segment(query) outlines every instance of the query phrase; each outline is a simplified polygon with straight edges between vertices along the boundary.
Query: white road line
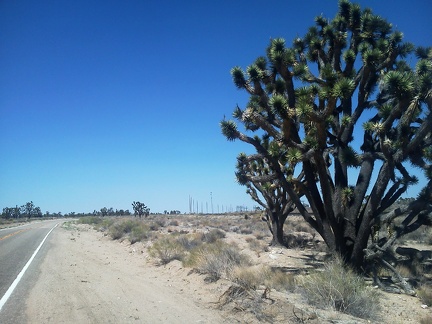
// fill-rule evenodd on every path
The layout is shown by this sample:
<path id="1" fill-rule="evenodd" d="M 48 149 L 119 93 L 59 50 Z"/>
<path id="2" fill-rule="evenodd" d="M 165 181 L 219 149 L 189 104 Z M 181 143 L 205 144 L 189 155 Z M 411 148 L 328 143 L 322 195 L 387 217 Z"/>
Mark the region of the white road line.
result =
<path id="1" fill-rule="evenodd" d="M 40 244 L 36 249 L 31 257 L 21 271 L 8 289 L 4 295 L 0 300 L 0 311 L 1 311 L 4 305 L 12 294 L 14 290 L 16 287 L 33 260 L 40 249 L 46 240 L 49 235 L 54 229 L 56 226 L 57 228 L 58 222 L 46 235 Z"/>

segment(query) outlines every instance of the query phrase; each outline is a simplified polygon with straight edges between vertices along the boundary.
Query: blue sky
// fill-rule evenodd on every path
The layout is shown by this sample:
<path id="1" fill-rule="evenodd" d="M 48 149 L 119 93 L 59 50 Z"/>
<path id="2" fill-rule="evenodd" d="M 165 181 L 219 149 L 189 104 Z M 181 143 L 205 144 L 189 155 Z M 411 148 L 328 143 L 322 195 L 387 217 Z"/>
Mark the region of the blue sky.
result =
<path id="1" fill-rule="evenodd" d="M 210 208 L 210 192 L 215 212 L 242 205 L 252 208 L 255 204 L 235 181 L 234 172 L 237 153 L 251 150 L 244 144 L 227 142 L 220 132 L 219 121 L 225 116 L 230 117 L 234 106 L 245 104 L 247 97 L 233 86 L 229 72 L 234 65 L 246 67 L 257 57 L 263 55 L 271 37 L 284 37 L 289 43 L 295 37 L 304 35 L 316 16 L 322 13 L 331 19 L 337 10 L 337 1 L 306 0 L 302 1 L 183 1 L 39 0 L 3 0 L 0 6 L 0 208 L 21 205 L 31 200 L 45 212 L 86 212 L 106 206 L 121 209 L 132 209 L 131 202 L 137 200 L 144 202 L 154 213 L 169 210 L 189 211 L 189 195 L 205 210 Z M 428 0 L 411 1 L 358 1 L 363 7 L 368 6 L 391 22 L 405 34 L 405 40 L 428 47 L 432 44 L 432 3 Z"/>

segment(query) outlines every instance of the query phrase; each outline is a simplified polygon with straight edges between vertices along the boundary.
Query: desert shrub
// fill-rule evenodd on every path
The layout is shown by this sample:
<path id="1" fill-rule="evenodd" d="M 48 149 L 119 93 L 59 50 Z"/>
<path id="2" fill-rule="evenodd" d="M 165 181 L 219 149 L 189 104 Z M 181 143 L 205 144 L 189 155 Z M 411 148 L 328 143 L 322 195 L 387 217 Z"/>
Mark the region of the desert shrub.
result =
<path id="1" fill-rule="evenodd" d="M 201 239 L 204 242 L 209 243 L 213 243 L 217 241 L 219 239 L 225 238 L 226 237 L 226 233 L 223 231 L 219 229 L 213 229 L 206 233 L 203 233 Z"/>
<path id="2" fill-rule="evenodd" d="M 331 309 L 366 319 L 376 319 L 380 308 L 379 303 L 379 293 L 366 285 L 363 278 L 354 273 L 351 269 L 345 267 L 342 261 L 338 259 L 335 259 L 325 264 L 323 271 L 318 271 L 308 276 L 303 277 L 301 282 L 302 290 L 302 294 L 310 304 L 325 309 Z"/>
<path id="3" fill-rule="evenodd" d="M 299 223 L 294 227 L 295 231 L 300 232 L 304 232 L 312 234 L 312 235 L 316 235 L 316 230 L 311 227 L 310 225 L 304 222 L 300 222 L 302 223 Z"/>
<path id="4" fill-rule="evenodd" d="M 313 243 L 314 236 L 309 233 L 301 232 L 288 232 L 284 237 L 284 239 L 286 243 L 289 248 L 303 248 L 307 246 L 308 244 Z"/>
<path id="5" fill-rule="evenodd" d="M 173 226 L 179 226 L 179 224 L 178 220 L 171 220 L 168 224 L 168 225 Z"/>
<path id="6" fill-rule="evenodd" d="M 125 234 L 120 224 L 118 223 L 114 223 L 113 225 L 109 227 L 108 232 L 112 239 L 116 240 L 121 239 L 124 235 Z"/>
<path id="7" fill-rule="evenodd" d="M 128 236 L 131 243 L 132 244 L 139 242 L 144 241 L 150 238 L 151 236 L 151 232 L 150 234 L 149 228 L 146 224 L 140 223 L 142 224 L 136 224 L 131 230 Z"/>
<path id="8" fill-rule="evenodd" d="M 246 289 L 255 289 L 262 283 L 262 279 L 261 272 L 256 270 L 249 267 L 235 267 L 229 274 L 229 279 L 238 285 Z"/>
<path id="9" fill-rule="evenodd" d="M 288 291 L 293 293 L 297 285 L 294 273 L 287 273 L 278 268 L 272 268 L 268 267 L 263 270 L 262 274 L 264 283 L 264 285 L 269 288 L 284 292 Z"/>
<path id="10" fill-rule="evenodd" d="M 142 222 L 138 220 L 126 219 L 127 220 L 123 220 L 116 222 L 115 222 L 110 226 L 108 230 L 111 237 L 115 240 L 123 238 L 125 235 L 131 233 L 131 232 L 133 228 L 139 226 L 137 227 L 142 226 Z"/>
<path id="11" fill-rule="evenodd" d="M 235 266 L 246 266 L 251 264 L 249 258 L 238 251 L 238 247 L 235 245 L 226 243 L 221 241 L 218 241 L 212 244 L 204 244 L 192 251 L 185 263 L 186 266 L 191 266 L 197 270 L 200 273 L 208 275 L 207 280 L 216 281 L 221 278 L 226 278 Z"/>
<path id="12" fill-rule="evenodd" d="M 196 248 L 202 244 L 204 244 L 203 243 L 200 236 L 199 238 L 196 234 L 192 235 L 179 235 L 176 239 L 179 244 L 187 251 L 190 251 Z"/>
<path id="13" fill-rule="evenodd" d="M 114 219 L 110 218 L 104 218 L 101 223 L 97 224 L 95 227 L 96 230 L 103 232 L 107 231 L 113 224 L 114 223 Z"/>
<path id="14" fill-rule="evenodd" d="M 185 251 L 181 244 L 174 237 L 166 236 L 156 241 L 149 249 L 150 256 L 158 259 L 160 264 L 167 264 L 174 260 L 182 260 L 185 255 Z"/>
<path id="15" fill-rule="evenodd" d="M 237 233 L 240 232 L 240 227 L 238 226 L 230 226 L 229 229 L 230 233 L 231 232 Z"/>
<path id="16" fill-rule="evenodd" d="M 432 306 L 432 287 L 429 285 L 423 285 L 417 290 L 417 294 L 423 303 L 429 306 Z"/>
<path id="17" fill-rule="evenodd" d="M 85 216 L 78 219 L 78 223 L 81 224 L 96 225 L 102 223 L 103 219 L 101 217 L 95 216 Z"/>
<path id="18" fill-rule="evenodd" d="M 240 231 L 241 234 L 252 234 L 253 232 L 253 230 L 249 228 L 242 228 Z"/>
<path id="19" fill-rule="evenodd" d="M 252 289 L 249 289 L 241 285 L 233 284 L 220 296 L 218 303 L 220 308 L 233 303 L 233 310 L 245 312 L 245 311 L 249 312 L 254 315 L 259 322 L 273 323 L 275 315 L 267 310 L 267 304 L 263 295 Z"/>
<path id="20" fill-rule="evenodd" d="M 260 253 L 265 251 L 268 250 L 268 247 L 266 243 L 261 241 L 259 241 L 255 238 L 251 237 L 247 237 L 246 240 L 246 241 L 249 245 L 250 249 L 255 252 L 259 255 Z"/>

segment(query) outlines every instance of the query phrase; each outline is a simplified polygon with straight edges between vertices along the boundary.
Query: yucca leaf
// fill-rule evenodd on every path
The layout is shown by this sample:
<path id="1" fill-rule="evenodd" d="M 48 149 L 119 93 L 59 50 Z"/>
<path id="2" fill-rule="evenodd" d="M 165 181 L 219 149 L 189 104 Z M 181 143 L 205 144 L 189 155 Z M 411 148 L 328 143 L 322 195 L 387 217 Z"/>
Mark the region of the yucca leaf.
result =
<path id="1" fill-rule="evenodd" d="M 288 103 L 286 98 L 282 95 L 278 94 L 274 94 L 269 101 L 269 104 L 273 112 L 274 113 L 281 117 L 284 117 L 286 113 L 288 107 Z"/>
<path id="2" fill-rule="evenodd" d="M 336 82 L 333 88 L 332 93 L 333 96 L 343 98 L 349 98 L 352 94 L 355 88 L 355 83 L 353 80 L 346 78 L 342 78 Z"/>
<path id="3" fill-rule="evenodd" d="M 246 85 L 246 79 L 245 79 L 243 70 L 239 67 L 237 66 L 233 68 L 230 70 L 233 80 L 233 81 L 237 88 L 241 89 L 245 87 Z"/>
<path id="4" fill-rule="evenodd" d="M 226 121 L 224 120 L 220 122 L 221 130 L 222 130 L 222 134 L 226 137 L 228 141 L 233 141 L 239 137 L 239 133 L 237 129 L 237 126 L 234 121 L 228 120 L 230 121 Z"/>
<path id="5" fill-rule="evenodd" d="M 253 64 L 247 67 L 247 72 L 251 81 L 260 81 L 263 77 L 263 73 L 261 69 L 260 70 L 256 64 Z"/>

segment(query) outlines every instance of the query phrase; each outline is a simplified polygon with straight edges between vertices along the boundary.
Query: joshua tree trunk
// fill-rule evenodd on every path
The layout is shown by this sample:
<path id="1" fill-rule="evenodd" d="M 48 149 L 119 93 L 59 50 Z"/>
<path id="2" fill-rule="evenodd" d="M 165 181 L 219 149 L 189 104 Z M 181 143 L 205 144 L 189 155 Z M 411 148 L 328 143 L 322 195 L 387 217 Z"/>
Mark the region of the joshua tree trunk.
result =
<path id="1" fill-rule="evenodd" d="M 285 245 L 284 238 L 283 226 L 283 222 L 280 221 L 279 217 L 273 217 L 271 223 L 271 230 L 273 238 L 271 244 L 271 246 Z"/>

